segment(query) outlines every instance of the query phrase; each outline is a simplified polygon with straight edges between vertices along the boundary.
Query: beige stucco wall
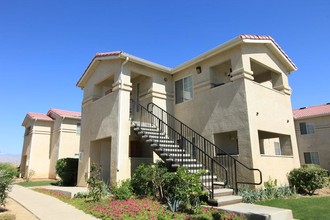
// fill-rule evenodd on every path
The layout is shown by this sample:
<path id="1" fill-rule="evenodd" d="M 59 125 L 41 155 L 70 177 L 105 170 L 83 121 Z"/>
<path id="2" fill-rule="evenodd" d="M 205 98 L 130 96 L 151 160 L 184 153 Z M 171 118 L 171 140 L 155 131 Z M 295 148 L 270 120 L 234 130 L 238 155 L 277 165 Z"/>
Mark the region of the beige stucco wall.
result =
<path id="1" fill-rule="evenodd" d="M 246 85 L 249 120 L 249 127 L 251 134 L 251 145 L 253 161 L 253 165 L 262 171 L 264 180 L 267 181 L 270 177 L 273 179 L 277 179 L 279 184 L 288 184 L 286 174 L 290 172 L 293 168 L 299 167 L 299 159 L 292 114 L 290 96 L 278 91 L 264 87 L 254 82 L 247 80 Z M 291 140 L 292 155 L 288 156 L 262 155 L 260 153 L 259 145 L 258 130 L 276 133 L 290 136 Z"/>
<path id="2" fill-rule="evenodd" d="M 80 119 L 63 118 L 56 115 L 54 125 L 52 129 L 51 144 L 50 162 L 49 169 L 49 178 L 56 178 L 56 171 L 55 167 L 58 160 L 64 158 L 75 158 L 79 152 L 80 136 L 77 132 L 77 123 L 80 123 Z"/>
<path id="3" fill-rule="evenodd" d="M 26 156 L 25 165 L 26 169 L 25 170 L 25 178 L 28 177 L 29 173 L 35 172 L 31 177 L 32 178 L 48 178 L 49 155 L 50 145 L 50 141 L 52 122 L 50 121 L 33 120 L 29 120 L 26 125 L 26 127 L 31 127 L 31 131 L 30 134 L 24 137 L 24 141 L 23 148 L 22 157 Z M 24 163 L 20 165 L 24 168 Z"/>
<path id="4" fill-rule="evenodd" d="M 137 100 L 137 84 L 140 84 L 139 103 L 146 107 L 149 102 L 154 102 L 162 107 L 167 108 L 171 110 L 172 105 L 165 104 L 173 95 L 171 75 L 130 62 L 126 63 L 120 75 L 122 61 L 118 60 L 111 60 L 107 61 L 101 61 L 94 69 L 84 88 L 84 97 L 82 107 L 82 116 L 81 141 L 80 150 L 82 157 L 79 164 L 78 179 L 78 185 L 86 185 L 86 178 L 89 174 L 89 166 L 93 159 L 103 163 L 109 163 L 109 167 L 103 168 L 110 171 L 110 182 L 114 183 L 131 177 L 131 164 L 128 158 L 129 150 L 130 122 L 129 114 L 130 110 L 130 99 Z M 102 160 L 96 155 L 100 149 L 96 149 L 92 152 L 93 146 L 97 146 L 101 143 L 103 139 L 111 139 L 110 151 L 106 151 L 109 155 L 110 161 Z M 110 87 L 112 87 L 112 92 L 98 97 L 95 94 L 95 88 L 100 82 L 104 82 L 105 79 L 112 79 Z M 159 158 L 154 154 L 154 160 Z"/>
<path id="5" fill-rule="evenodd" d="M 299 151 L 300 160 L 301 164 L 305 164 L 304 152 L 318 152 L 320 160 L 320 166 L 330 171 L 330 138 L 329 140 L 330 132 L 330 118 L 329 114 L 324 116 L 319 116 L 307 118 L 297 119 L 295 121 L 295 128 L 297 139 Z M 310 125 L 314 126 L 314 134 L 309 134 L 301 135 L 299 123 L 304 122 Z"/>
<path id="6" fill-rule="evenodd" d="M 208 59 L 198 64 L 202 69 L 202 74 L 197 74 L 194 66 L 181 71 L 177 73 L 173 76 L 175 81 L 190 75 L 193 77 L 193 99 L 185 102 L 174 105 L 175 116 L 198 132 L 202 133 L 209 140 L 214 141 L 214 134 L 232 131 L 237 131 L 239 152 L 238 160 L 251 167 L 258 168 L 262 171 L 264 180 L 268 180 L 269 176 L 274 179 L 278 179 L 279 184 L 287 184 L 286 174 L 294 168 L 299 166 L 299 160 L 293 122 L 292 111 L 290 97 L 290 89 L 284 67 L 271 53 L 265 46 L 259 45 L 238 47 Z M 266 156 L 260 154 L 259 145 L 258 130 L 260 130 L 282 134 L 291 136 L 292 156 Z M 279 75 L 280 82 L 274 82 L 274 90 L 253 81 L 253 72 L 250 66 L 250 60 L 254 60 L 262 64 L 272 71 Z M 212 88 L 212 80 L 213 80 L 211 68 L 230 60 L 232 70 L 231 75 L 231 80 L 225 84 L 217 87 Z M 255 171 L 255 180 L 257 183 L 259 179 Z"/>
<path id="7" fill-rule="evenodd" d="M 78 185 L 86 185 L 86 179 L 89 174 L 91 148 L 91 142 L 107 138 L 111 138 L 110 155 L 108 155 L 111 159 L 109 163 L 110 167 L 104 168 L 110 172 L 110 182 L 116 182 L 130 177 L 130 165 L 128 159 L 129 136 L 130 130 L 129 112 L 131 83 L 126 68 L 125 70 L 125 74 L 119 77 L 120 65 L 119 61 L 108 61 L 110 62 L 101 63 L 89 80 L 84 90 L 84 98 L 82 108 L 82 116 L 81 139 L 80 152 L 82 156 L 79 163 L 78 176 Z M 113 77 L 114 81 L 112 88 L 112 92 L 103 96 L 99 99 L 95 99 L 94 86 L 98 83 L 109 77 Z M 119 159 L 117 159 L 119 154 Z"/>

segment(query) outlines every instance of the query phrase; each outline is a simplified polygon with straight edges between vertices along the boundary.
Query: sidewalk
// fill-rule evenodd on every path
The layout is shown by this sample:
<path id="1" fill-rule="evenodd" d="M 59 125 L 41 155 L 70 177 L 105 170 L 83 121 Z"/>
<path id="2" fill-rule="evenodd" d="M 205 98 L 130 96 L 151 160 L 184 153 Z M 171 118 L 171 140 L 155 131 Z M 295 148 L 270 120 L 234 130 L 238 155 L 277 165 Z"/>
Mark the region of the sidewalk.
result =
<path id="1" fill-rule="evenodd" d="M 81 220 L 96 220 L 96 218 L 81 211 L 70 205 L 50 196 L 39 193 L 32 190 L 28 188 L 17 185 L 13 185 L 10 193 L 9 194 L 10 197 L 19 203 L 31 212 L 37 217 L 42 220 L 59 220 L 57 219 L 66 220 L 78 219 Z"/>

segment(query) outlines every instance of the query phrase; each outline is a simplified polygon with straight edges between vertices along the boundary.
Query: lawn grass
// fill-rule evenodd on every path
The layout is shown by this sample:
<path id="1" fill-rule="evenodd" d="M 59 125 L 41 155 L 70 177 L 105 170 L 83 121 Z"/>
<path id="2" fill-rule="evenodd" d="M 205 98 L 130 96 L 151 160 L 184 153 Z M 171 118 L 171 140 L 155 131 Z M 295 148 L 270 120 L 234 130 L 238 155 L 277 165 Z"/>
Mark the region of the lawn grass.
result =
<path id="1" fill-rule="evenodd" d="M 330 219 L 330 196 L 325 196 L 323 197 L 300 197 L 285 199 L 279 199 L 260 202 L 257 202 L 257 204 L 280 208 L 291 209 L 293 213 L 293 217 L 296 219 L 303 220 L 323 219 L 322 220 Z"/>
<path id="2" fill-rule="evenodd" d="M 40 181 L 36 181 L 20 182 L 15 184 L 26 187 L 44 186 L 51 185 L 53 183 L 57 183 L 57 181 L 55 180 L 44 180 Z"/>

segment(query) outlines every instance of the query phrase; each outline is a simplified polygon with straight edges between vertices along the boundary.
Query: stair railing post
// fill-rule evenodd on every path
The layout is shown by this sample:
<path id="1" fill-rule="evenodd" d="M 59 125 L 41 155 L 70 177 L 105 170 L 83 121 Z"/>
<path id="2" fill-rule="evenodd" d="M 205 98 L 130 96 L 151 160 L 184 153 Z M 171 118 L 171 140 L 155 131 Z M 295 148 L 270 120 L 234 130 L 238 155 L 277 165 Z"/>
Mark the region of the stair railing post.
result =
<path id="1" fill-rule="evenodd" d="M 213 200 L 214 196 L 214 174 L 213 176 L 214 172 L 214 163 L 212 159 L 211 164 L 211 191 L 212 189 L 211 197 Z"/>
<path id="2" fill-rule="evenodd" d="M 143 108 L 140 109 L 140 131 L 142 126 L 142 111 L 143 111 Z M 137 104 L 138 105 L 138 104 Z M 138 107 L 138 106 L 137 106 Z"/>
<path id="3" fill-rule="evenodd" d="M 183 157 L 184 159 L 183 155 L 184 151 L 183 150 L 183 136 L 182 135 L 183 131 L 183 127 L 181 126 L 183 126 L 181 122 L 180 135 L 180 139 L 179 144 L 180 142 L 180 148 L 182 149 L 181 154 L 181 166 L 183 166 Z"/>
<path id="4" fill-rule="evenodd" d="M 235 159 L 234 161 L 234 180 L 233 180 L 235 184 L 235 193 L 238 194 L 238 189 L 237 176 L 236 161 Z"/>
<path id="5" fill-rule="evenodd" d="M 161 127 L 160 129 L 161 124 L 161 120 L 158 120 L 158 131 L 159 129 L 158 134 L 158 148 L 160 148 L 160 139 Z"/>

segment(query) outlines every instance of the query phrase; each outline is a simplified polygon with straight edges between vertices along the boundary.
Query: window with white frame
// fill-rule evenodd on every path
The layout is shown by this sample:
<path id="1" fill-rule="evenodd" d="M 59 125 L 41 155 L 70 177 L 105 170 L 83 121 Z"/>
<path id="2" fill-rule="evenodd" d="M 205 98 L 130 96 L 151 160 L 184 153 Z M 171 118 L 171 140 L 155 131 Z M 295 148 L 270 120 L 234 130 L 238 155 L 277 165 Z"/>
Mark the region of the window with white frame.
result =
<path id="1" fill-rule="evenodd" d="M 79 135 L 80 135 L 81 129 L 81 123 L 77 123 L 76 134 Z"/>
<path id="2" fill-rule="evenodd" d="M 300 129 L 300 131 L 301 135 L 312 134 L 314 134 L 315 133 L 314 128 L 314 126 L 306 123 L 307 122 L 301 122 L 303 123 L 299 123 Z"/>
<path id="3" fill-rule="evenodd" d="M 188 76 L 188 77 L 183 78 L 175 82 L 175 102 L 176 104 L 184 102 L 192 99 L 192 76 Z"/>
<path id="4" fill-rule="evenodd" d="M 304 152 L 305 165 L 306 164 L 315 164 L 320 165 L 320 161 L 318 152 Z"/>

